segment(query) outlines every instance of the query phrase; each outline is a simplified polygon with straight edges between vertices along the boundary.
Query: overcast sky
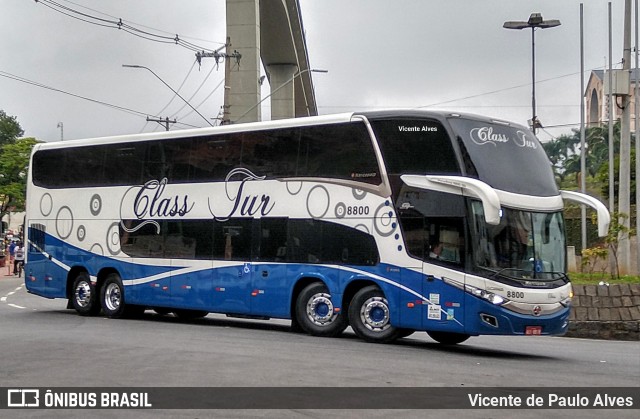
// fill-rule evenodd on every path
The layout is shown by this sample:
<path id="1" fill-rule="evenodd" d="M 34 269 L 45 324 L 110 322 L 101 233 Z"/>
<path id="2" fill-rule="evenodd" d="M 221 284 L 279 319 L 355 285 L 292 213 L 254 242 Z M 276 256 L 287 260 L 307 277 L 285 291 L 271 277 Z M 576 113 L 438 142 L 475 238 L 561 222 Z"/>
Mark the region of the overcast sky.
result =
<path id="1" fill-rule="evenodd" d="M 300 0 L 311 67 L 329 70 L 326 74 L 313 73 L 319 112 L 323 114 L 392 107 L 445 109 L 487 115 L 525 124 L 531 117 L 531 31 L 503 30 L 504 20 L 527 20 L 532 11 L 541 13 L 545 19 L 560 19 L 562 26 L 536 31 L 537 92 L 538 116 L 550 135 L 568 133 L 580 123 L 579 0 Z M 157 43 L 122 31 L 76 20 L 33 0 L 0 0 L 0 109 L 17 118 L 26 135 L 49 141 L 60 140 L 62 122 L 65 140 L 163 130 L 157 123 L 145 121 L 146 115 L 179 119 L 172 129 L 208 126 L 206 121 L 177 98 L 161 82 L 145 70 L 122 68 L 122 64 L 144 65 L 154 70 L 207 118 L 216 117 L 222 104 L 223 65 L 217 70 L 212 59 L 204 60 L 200 69 L 195 62 L 195 52 L 172 43 Z M 56 0 L 59 5 L 109 20 L 120 18 L 136 28 L 184 40 L 207 49 L 218 49 L 225 41 L 225 0 L 72 0 Z M 603 69 L 608 58 L 607 0 L 583 0 L 585 33 L 585 84 L 591 69 Z M 623 0 L 613 0 L 613 62 L 620 64 L 622 53 Z M 14 78 L 34 82 L 46 88 L 24 83 Z M 539 136 L 544 142 L 550 138 L 544 131 Z"/>

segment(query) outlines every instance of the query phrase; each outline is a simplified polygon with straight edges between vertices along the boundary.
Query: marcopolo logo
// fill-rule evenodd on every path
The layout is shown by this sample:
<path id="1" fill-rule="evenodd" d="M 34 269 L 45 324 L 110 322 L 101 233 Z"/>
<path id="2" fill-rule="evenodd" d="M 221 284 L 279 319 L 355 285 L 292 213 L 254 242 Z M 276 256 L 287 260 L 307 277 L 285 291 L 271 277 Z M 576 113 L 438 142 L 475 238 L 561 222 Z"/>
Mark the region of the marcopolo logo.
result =
<path id="1" fill-rule="evenodd" d="M 38 389 L 8 389 L 7 398 L 7 407 L 40 407 L 40 393 Z"/>

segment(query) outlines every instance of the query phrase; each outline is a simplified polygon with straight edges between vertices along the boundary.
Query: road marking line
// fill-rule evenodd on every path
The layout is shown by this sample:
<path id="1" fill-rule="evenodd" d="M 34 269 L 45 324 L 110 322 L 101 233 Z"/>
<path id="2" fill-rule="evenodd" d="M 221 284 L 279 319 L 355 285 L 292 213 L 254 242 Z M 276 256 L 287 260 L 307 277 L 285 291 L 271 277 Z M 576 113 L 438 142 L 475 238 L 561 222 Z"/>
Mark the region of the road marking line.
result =
<path id="1" fill-rule="evenodd" d="M 26 307 L 21 306 L 13 304 L 8 304 L 9 306 L 20 309 L 25 309 Z"/>
<path id="2" fill-rule="evenodd" d="M 0 297 L 0 302 L 5 302 L 7 301 L 7 297 L 6 296 L 1 298 Z"/>

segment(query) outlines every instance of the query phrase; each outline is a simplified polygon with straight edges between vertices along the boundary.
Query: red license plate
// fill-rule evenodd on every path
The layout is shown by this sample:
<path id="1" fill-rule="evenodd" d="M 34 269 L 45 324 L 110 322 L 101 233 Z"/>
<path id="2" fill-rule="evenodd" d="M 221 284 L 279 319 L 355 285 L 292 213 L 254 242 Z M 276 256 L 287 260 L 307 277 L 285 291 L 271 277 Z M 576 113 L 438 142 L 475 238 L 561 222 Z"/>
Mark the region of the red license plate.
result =
<path id="1" fill-rule="evenodd" d="M 542 326 L 526 326 L 525 329 L 525 335 L 541 335 L 542 333 Z"/>

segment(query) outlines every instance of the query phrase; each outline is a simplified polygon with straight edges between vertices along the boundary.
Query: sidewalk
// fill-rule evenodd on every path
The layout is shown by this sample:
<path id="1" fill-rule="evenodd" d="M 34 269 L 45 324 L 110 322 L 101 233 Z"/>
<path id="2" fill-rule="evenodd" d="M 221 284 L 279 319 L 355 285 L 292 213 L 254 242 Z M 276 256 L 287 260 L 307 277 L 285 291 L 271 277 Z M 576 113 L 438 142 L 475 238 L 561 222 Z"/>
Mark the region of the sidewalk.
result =
<path id="1" fill-rule="evenodd" d="M 13 267 L 11 267 L 11 274 L 8 273 L 8 267 L 6 266 L 2 267 L 0 267 L 0 278 L 7 277 L 11 277 L 16 278 L 18 277 L 14 275 L 13 271 Z M 21 277 L 24 277 L 24 271 L 23 274 L 22 273 Z"/>

